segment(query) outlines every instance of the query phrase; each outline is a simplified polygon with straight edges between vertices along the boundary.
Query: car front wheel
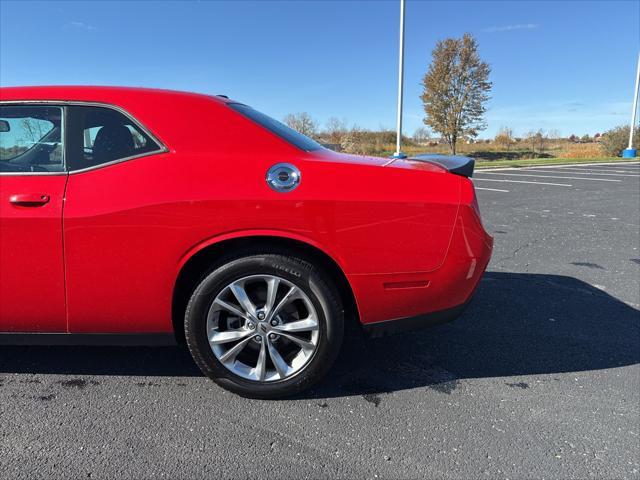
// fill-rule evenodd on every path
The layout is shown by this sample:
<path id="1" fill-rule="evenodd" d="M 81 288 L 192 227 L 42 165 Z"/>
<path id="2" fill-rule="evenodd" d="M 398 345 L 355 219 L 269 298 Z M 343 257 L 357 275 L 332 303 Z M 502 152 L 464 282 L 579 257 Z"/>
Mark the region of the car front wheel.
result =
<path id="1" fill-rule="evenodd" d="M 229 261 L 213 269 L 196 288 L 187 306 L 185 317 L 185 333 L 188 346 L 197 364 L 204 373 L 225 388 L 244 396 L 256 398 L 274 398 L 292 395 L 312 386 L 328 371 L 337 356 L 343 338 L 343 308 L 335 288 L 322 271 L 300 258 L 275 254 L 264 254 L 247 256 Z"/>

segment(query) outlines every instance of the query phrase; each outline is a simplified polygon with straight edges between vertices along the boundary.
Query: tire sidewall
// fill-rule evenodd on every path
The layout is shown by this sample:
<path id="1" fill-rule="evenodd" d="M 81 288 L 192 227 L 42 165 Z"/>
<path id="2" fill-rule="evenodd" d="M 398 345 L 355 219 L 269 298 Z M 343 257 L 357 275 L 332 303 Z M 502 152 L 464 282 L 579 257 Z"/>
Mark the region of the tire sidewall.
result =
<path id="1" fill-rule="evenodd" d="M 336 292 L 319 271 L 304 261 L 280 255 L 256 255 L 233 260 L 216 268 L 205 277 L 194 292 L 187 308 L 185 318 L 185 333 L 188 344 L 195 361 L 204 373 L 225 388 L 248 397 L 269 398 L 291 395 L 305 389 L 324 375 L 335 359 L 342 341 L 343 333 L 342 309 Z M 248 276 L 265 274 L 281 277 L 302 289 L 312 302 L 318 316 L 319 331 L 317 347 L 312 357 L 303 368 L 287 379 L 260 383 L 243 378 L 228 370 L 215 356 L 207 338 L 207 317 L 210 306 L 218 294 L 227 286 L 237 280 Z"/>

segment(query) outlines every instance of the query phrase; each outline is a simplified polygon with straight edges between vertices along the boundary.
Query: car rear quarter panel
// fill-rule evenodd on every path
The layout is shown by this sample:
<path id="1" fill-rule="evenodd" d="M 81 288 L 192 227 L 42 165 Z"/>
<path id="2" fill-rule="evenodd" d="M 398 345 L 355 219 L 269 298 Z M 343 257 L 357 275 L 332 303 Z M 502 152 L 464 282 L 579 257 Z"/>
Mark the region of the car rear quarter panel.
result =
<path id="1" fill-rule="evenodd" d="M 380 167 L 358 167 L 323 163 L 302 159 L 286 159 L 298 163 L 303 177 L 300 188 L 285 195 L 271 190 L 264 180 L 266 169 L 283 157 L 239 155 L 224 159 L 211 155 L 183 155 L 167 153 L 69 176 L 65 211 L 65 243 L 70 331 L 165 331 L 171 329 L 170 306 L 172 291 L 180 265 L 193 253 L 224 238 L 269 234 L 293 238 L 317 246 L 333 258 L 348 276 L 387 273 L 401 274 L 436 269 L 442 262 L 447 250 L 457 209 L 458 183 L 442 182 L 451 189 L 439 192 L 440 183 L 423 178 L 424 185 L 414 185 L 405 172 L 389 171 L 381 181 Z"/>

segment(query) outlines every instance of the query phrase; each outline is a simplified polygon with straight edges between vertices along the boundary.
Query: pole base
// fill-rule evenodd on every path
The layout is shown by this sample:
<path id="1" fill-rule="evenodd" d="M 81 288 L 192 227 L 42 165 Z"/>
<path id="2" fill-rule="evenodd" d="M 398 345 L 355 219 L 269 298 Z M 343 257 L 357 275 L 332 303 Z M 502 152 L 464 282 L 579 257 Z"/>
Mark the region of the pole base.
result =
<path id="1" fill-rule="evenodd" d="M 398 159 L 403 159 L 407 158 L 407 155 L 401 152 L 396 152 L 389 158 Z"/>
<path id="2" fill-rule="evenodd" d="M 637 150 L 635 149 L 628 149 L 630 148 L 623 150 L 622 154 L 622 158 L 636 158 Z"/>

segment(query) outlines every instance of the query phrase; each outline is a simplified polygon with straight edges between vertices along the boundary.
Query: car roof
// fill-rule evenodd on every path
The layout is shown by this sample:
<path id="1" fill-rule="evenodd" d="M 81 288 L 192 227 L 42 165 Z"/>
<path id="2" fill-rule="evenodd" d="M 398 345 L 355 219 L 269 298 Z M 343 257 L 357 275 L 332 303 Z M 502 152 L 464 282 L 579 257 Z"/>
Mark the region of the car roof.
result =
<path id="1" fill-rule="evenodd" d="M 156 96 L 181 98 L 188 97 L 199 97 L 203 99 L 212 100 L 222 103 L 229 103 L 233 101 L 225 97 L 173 90 L 136 87 L 112 86 L 73 86 L 59 85 L 57 86 L 34 86 L 0 87 L 0 101 L 34 100 L 69 101 L 117 102 L 132 97 L 149 97 Z"/>

